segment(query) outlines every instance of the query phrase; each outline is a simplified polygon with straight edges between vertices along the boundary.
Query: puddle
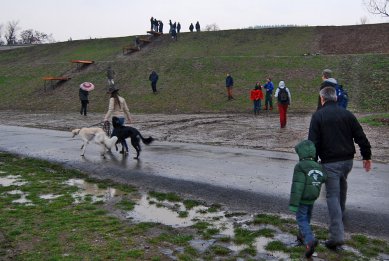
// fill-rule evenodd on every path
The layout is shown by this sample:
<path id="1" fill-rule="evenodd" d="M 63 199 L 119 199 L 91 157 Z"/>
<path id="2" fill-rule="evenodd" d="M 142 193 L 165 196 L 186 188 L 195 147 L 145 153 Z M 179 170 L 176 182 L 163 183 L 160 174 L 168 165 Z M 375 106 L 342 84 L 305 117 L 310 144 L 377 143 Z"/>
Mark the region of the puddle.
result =
<path id="1" fill-rule="evenodd" d="M 104 202 L 117 196 L 123 195 L 126 194 L 114 188 L 109 187 L 105 189 L 99 188 L 97 184 L 86 182 L 85 180 L 81 179 L 70 179 L 63 184 L 65 184 L 71 186 L 75 186 L 83 190 L 79 191 L 72 194 L 73 199 L 74 199 L 76 204 L 85 201 L 86 197 L 90 197 L 93 203 L 94 202 L 98 202 L 102 201 Z"/>
<path id="2" fill-rule="evenodd" d="M 234 228 L 233 223 L 224 216 L 224 211 L 222 211 L 211 213 L 205 211 L 209 208 L 202 206 L 198 206 L 186 211 L 188 212 L 187 217 L 179 217 L 178 211 L 185 211 L 185 206 L 181 203 L 159 202 L 159 206 L 156 204 L 150 204 L 151 198 L 144 193 L 139 201 L 137 201 L 135 206 L 132 211 L 127 212 L 126 218 L 130 218 L 139 222 L 153 222 L 175 227 L 188 227 L 193 225 L 198 221 L 207 221 L 220 230 L 219 234 L 227 236 L 234 236 Z M 176 210 L 172 210 L 173 206 Z"/>
<path id="3" fill-rule="evenodd" d="M 20 190 L 14 190 L 6 192 L 3 194 L 16 195 L 20 195 L 20 198 L 12 201 L 12 203 L 23 204 L 28 205 L 26 206 L 31 206 L 33 205 L 31 200 L 27 199 L 28 193 L 26 193 Z"/>
<path id="4" fill-rule="evenodd" d="M 13 186 L 22 186 L 28 183 L 26 181 L 21 181 L 21 176 L 19 175 L 7 175 L 9 176 L 1 177 L 0 178 L 0 185 L 4 187 Z"/>
<path id="5" fill-rule="evenodd" d="M 51 200 L 51 199 L 55 199 L 62 196 L 62 195 L 46 194 L 38 196 L 42 199 Z"/>

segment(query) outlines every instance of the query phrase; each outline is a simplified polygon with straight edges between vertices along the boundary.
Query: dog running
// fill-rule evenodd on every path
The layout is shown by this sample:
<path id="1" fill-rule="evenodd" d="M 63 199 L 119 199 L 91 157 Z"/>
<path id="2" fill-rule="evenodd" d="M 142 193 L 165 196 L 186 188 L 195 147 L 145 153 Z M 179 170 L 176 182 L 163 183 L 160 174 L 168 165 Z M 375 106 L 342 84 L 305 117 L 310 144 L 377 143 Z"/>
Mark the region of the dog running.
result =
<path id="1" fill-rule="evenodd" d="M 121 143 L 122 147 L 122 151 L 119 153 L 126 154 L 128 153 L 128 148 L 125 140 L 130 137 L 132 146 L 135 148 L 136 152 L 136 157 L 133 158 L 135 159 L 139 159 L 141 149 L 140 142 L 141 139 L 144 144 L 148 145 L 153 142 L 154 139 L 150 136 L 149 138 L 144 138 L 139 131 L 135 128 L 127 126 L 123 126 L 120 122 L 118 118 L 114 116 L 112 119 L 112 124 L 114 129 L 112 134 L 113 138 L 116 135 L 117 139 L 115 146 L 116 146 L 116 150 L 118 150 L 117 143 Z"/>
<path id="2" fill-rule="evenodd" d="M 114 144 L 117 142 L 118 138 L 116 137 L 109 138 L 106 134 L 102 128 L 92 127 L 94 128 L 87 128 L 75 129 L 71 131 L 73 135 L 73 139 L 77 134 L 83 141 L 83 145 L 81 147 L 82 151 L 81 156 L 84 156 L 87 144 L 91 141 L 101 146 L 101 150 L 100 154 L 105 158 L 105 154 L 108 149 L 110 151 Z"/>

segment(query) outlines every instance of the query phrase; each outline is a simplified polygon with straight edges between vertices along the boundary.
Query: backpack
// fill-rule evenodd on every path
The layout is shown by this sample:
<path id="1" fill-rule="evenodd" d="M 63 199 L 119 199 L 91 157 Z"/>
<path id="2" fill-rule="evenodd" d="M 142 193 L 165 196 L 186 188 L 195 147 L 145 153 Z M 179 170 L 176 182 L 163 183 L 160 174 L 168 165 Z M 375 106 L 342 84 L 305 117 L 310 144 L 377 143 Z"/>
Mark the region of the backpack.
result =
<path id="1" fill-rule="evenodd" d="M 288 104 L 289 102 L 289 98 L 287 90 L 286 92 L 286 87 L 284 88 L 280 88 L 279 91 L 278 95 L 277 98 L 278 96 L 278 101 L 282 104 Z"/>
<path id="2" fill-rule="evenodd" d="M 347 90 L 343 89 L 343 86 L 338 84 L 335 86 L 337 98 L 337 104 L 342 107 L 346 109 L 348 104 L 348 95 Z"/>

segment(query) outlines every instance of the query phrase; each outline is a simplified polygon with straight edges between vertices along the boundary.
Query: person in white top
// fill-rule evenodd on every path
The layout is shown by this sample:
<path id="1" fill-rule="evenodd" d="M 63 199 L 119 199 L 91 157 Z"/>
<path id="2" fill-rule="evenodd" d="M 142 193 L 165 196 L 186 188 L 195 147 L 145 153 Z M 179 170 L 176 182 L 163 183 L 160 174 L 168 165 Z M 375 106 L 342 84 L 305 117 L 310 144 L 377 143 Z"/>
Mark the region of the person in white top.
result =
<path id="1" fill-rule="evenodd" d="M 287 121 L 287 117 L 286 115 L 288 107 L 291 103 L 291 95 L 289 89 L 285 86 L 285 82 L 280 80 L 278 88 L 276 89 L 275 96 L 277 98 L 278 104 L 278 108 L 280 116 L 280 124 L 281 128 L 285 128 Z"/>

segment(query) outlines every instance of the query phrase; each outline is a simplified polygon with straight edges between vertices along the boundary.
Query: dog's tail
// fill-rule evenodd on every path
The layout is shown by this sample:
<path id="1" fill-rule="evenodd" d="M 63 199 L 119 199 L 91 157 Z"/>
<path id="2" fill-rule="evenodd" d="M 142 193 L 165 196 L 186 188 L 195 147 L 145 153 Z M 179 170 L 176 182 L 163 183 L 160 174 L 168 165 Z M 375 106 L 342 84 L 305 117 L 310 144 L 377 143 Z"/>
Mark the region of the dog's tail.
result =
<path id="1" fill-rule="evenodd" d="M 73 138 L 77 135 L 78 135 L 81 129 L 74 129 L 71 131 L 73 135 L 72 138 Z"/>
<path id="2" fill-rule="evenodd" d="M 106 147 L 106 148 L 111 149 L 116 143 L 118 139 L 116 136 L 114 136 L 110 138 L 106 137 L 105 141 L 104 139 L 104 143 Z"/>
<path id="3" fill-rule="evenodd" d="M 155 139 L 150 136 L 149 138 L 145 138 L 141 135 L 139 135 L 141 138 L 143 143 L 147 145 L 151 144 L 154 140 Z"/>

